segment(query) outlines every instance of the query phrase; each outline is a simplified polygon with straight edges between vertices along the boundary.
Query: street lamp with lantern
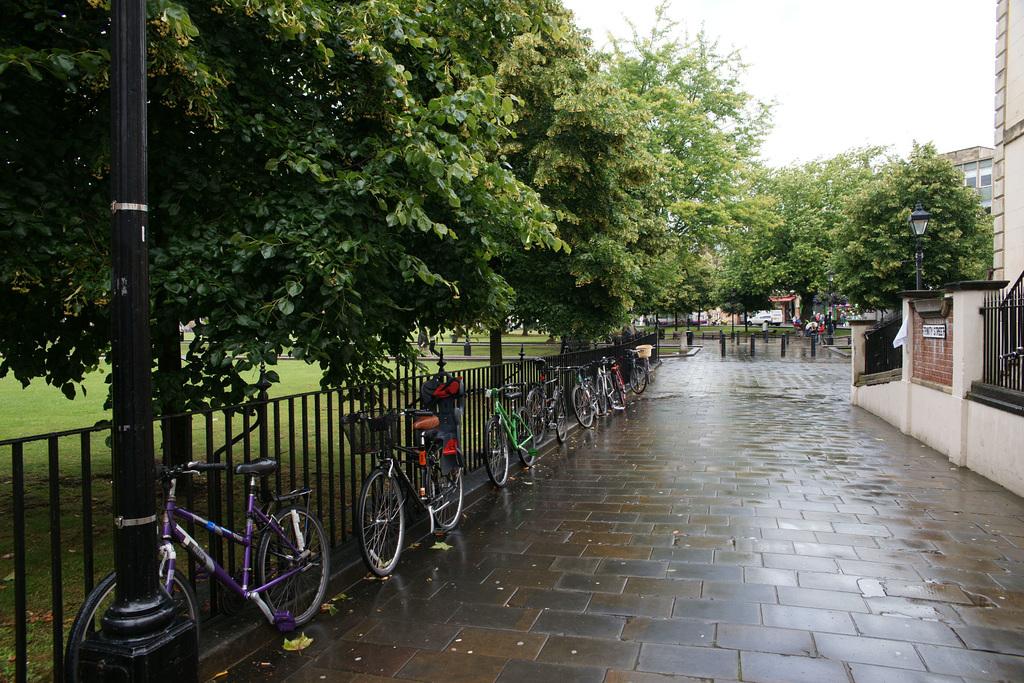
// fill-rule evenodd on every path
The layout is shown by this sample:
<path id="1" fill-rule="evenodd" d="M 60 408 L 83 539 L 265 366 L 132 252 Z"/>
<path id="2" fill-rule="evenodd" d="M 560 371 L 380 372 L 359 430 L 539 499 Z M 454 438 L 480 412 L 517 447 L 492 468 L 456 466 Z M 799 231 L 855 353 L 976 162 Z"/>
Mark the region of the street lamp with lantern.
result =
<path id="1" fill-rule="evenodd" d="M 921 240 L 927 229 L 931 215 L 925 210 L 924 210 L 919 200 L 915 208 L 908 219 L 908 223 L 912 232 L 917 238 L 917 242 L 915 259 L 916 263 L 916 290 L 923 290 L 922 271 L 923 253 Z"/>
<path id="2" fill-rule="evenodd" d="M 827 299 L 825 303 L 826 344 L 831 346 L 834 342 L 833 336 L 834 332 L 833 297 L 835 272 L 830 269 L 826 273 L 828 288 Z"/>
<path id="3" fill-rule="evenodd" d="M 735 302 L 736 296 L 736 291 L 733 287 L 730 291 L 731 298 L 730 303 L 731 334 L 731 339 L 735 342 L 735 316 L 736 306 Z"/>

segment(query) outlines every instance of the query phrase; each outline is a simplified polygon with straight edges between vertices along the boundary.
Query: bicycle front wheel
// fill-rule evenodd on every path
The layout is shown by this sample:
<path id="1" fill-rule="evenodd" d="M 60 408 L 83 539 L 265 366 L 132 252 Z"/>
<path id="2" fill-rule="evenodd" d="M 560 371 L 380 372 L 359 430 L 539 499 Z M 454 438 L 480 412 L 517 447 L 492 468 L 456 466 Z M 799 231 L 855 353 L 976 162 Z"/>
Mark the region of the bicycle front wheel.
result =
<path id="1" fill-rule="evenodd" d="M 596 411 L 592 394 L 592 390 L 586 387 L 582 383 L 573 388 L 573 403 L 577 420 L 583 429 L 589 429 L 593 424 Z"/>
<path id="2" fill-rule="evenodd" d="M 271 527 L 263 529 L 257 555 L 258 580 L 262 586 L 298 569 L 261 594 L 273 612 L 289 611 L 297 627 L 311 620 L 321 609 L 327 589 L 329 577 L 329 549 L 325 532 L 319 519 L 305 506 L 295 505 L 278 511 L 272 518 L 283 537 Z"/>
<path id="3" fill-rule="evenodd" d="M 112 571 L 102 579 L 88 594 L 69 632 L 65 654 L 65 682 L 76 683 L 80 680 L 78 670 L 80 648 L 86 639 L 101 628 L 100 620 L 115 599 L 116 574 Z M 195 623 L 197 653 L 200 640 L 200 606 L 191 585 L 180 573 L 175 572 L 172 583 L 172 596 L 175 606 L 175 614 L 187 617 Z"/>
<path id="4" fill-rule="evenodd" d="M 643 366 L 641 360 L 634 361 L 630 377 L 631 387 L 634 393 L 639 394 L 643 392 L 646 388 L 648 383 L 648 379 L 646 370 Z"/>
<path id="5" fill-rule="evenodd" d="M 528 414 L 525 408 L 520 408 L 516 415 L 518 419 L 512 419 L 513 429 L 516 435 L 516 445 L 523 444 L 518 447 L 518 455 L 524 467 L 531 467 L 536 460 L 536 448 L 530 449 L 536 443 L 536 437 L 531 442 L 531 437 L 528 419 Z"/>
<path id="6" fill-rule="evenodd" d="M 597 404 L 597 414 L 602 415 L 606 414 L 608 410 L 608 385 L 604 374 L 598 374 L 595 384 L 595 396 Z"/>
<path id="7" fill-rule="evenodd" d="M 375 576 L 382 577 L 389 575 L 397 564 L 403 546 L 405 530 L 404 499 L 398 479 L 379 466 L 371 471 L 363 485 L 356 511 L 356 532 L 362 557 L 367 567 Z"/>
<path id="8" fill-rule="evenodd" d="M 557 439 L 559 443 L 565 443 L 568 433 L 568 419 L 565 399 L 560 391 L 555 394 L 554 405 L 555 430 Z"/>
<path id="9" fill-rule="evenodd" d="M 484 440 L 485 464 L 488 476 L 494 486 L 501 488 L 507 483 L 509 470 L 509 446 L 503 425 L 497 416 L 492 416 L 486 424 Z"/>
<path id="10" fill-rule="evenodd" d="M 433 481 L 434 496 L 431 509 L 436 530 L 447 532 L 454 528 L 460 519 L 463 502 L 463 491 L 462 468 L 455 465 L 448 474 L 442 474 L 440 458 L 433 460 L 430 470 L 430 475 Z"/>
<path id="11" fill-rule="evenodd" d="M 538 446 L 542 440 L 547 426 L 545 413 L 544 398 L 542 391 L 536 387 L 528 393 L 526 400 L 525 407 L 528 418 L 527 422 L 533 434 L 533 440 L 534 446 Z"/>

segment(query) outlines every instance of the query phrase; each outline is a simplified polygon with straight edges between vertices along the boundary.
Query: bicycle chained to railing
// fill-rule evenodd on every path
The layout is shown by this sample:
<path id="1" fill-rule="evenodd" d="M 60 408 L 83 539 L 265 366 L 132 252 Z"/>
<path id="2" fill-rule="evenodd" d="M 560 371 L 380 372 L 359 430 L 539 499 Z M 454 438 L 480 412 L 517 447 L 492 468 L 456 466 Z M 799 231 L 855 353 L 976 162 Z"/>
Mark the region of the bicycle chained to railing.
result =
<path id="1" fill-rule="evenodd" d="M 604 376 L 603 385 L 598 387 L 598 391 L 605 390 L 606 404 L 615 410 L 624 410 L 626 405 L 626 390 L 620 367 L 620 359 L 607 356 L 599 361 L 601 372 Z"/>
<path id="2" fill-rule="evenodd" d="M 595 417 L 598 411 L 598 403 L 597 392 L 594 386 L 591 376 L 595 364 L 593 362 L 584 365 L 570 367 L 565 369 L 576 373 L 576 383 L 572 391 L 573 406 L 576 418 L 581 427 L 588 429 L 593 425 Z"/>
<path id="3" fill-rule="evenodd" d="M 511 451 L 516 451 L 524 467 L 532 466 L 539 454 L 535 446 L 535 435 L 530 426 L 530 416 L 525 405 L 515 409 L 507 409 L 502 401 L 502 397 L 515 401 L 523 396 L 524 383 L 511 383 L 498 387 L 477 390 L 492 400 L 494 413 L 485 423 L 484 438 L 485 466 L 489 479 L 498 488 L 504 487 L 508 480 Z"/>
<path id="4" fill-rule="evenodd" d="M 268 500 L 259 500 L 257 482 L 278 470 L 277 460 L 262 458 L 230 468 L 228 463 L 191 462 L 171 467 L 160 465 L 156 467 L 156 476 L 162 487 L 164 500 L 159 548 L 159 574 L 161 586 L 174 599 L 176 612 L 195 622 L 198 644 L 200 605 L 193 589 L 179 566 L 175 543 L 185 549 L 188 559 L 196 563 L 198 576 L 213 578 L 234 597 L 233 610 L 248 601 L 253 602 L 268 621 L 282 631 L 290 631 L 309 622 L 321 610 L 330 574 L 328 541 L 322 524 L 309 508 L 311 489 L 303 488 L 284 494 L 270 492 Z M 196 474 L 225 471 L 248 477 L 245 531 L 238 533 L 177 505 L 177 480 Z M 67 680 L 78 681 L 79 650 L 87 637 L 99 630 L 101 619 L 115 599 L 116 574 L 111 572 L 90 591 L 69 632 L 65 661 Z M 233 576 L 220 564 L 178 523 L 178 519 L 209 530 L 219 537 L 244 548 L 244 561 L 240 574 Z M 271 514 L 271 506 L 286 506 Z M 225 601 L 226 612 L 231 601 Z"/>
<path id="5" fill-rule="evenodd" d="M 642 348 L 626 350 L 631 359 L 630 382 L 630 386 L 635 394 L 639 394 L 643 392 L 652 379 L 650 371 L 649 359 L 651 354 L 651 347 L 646 346 Z"/>
<path id="6" fill-rule="evenodd" d="M 539 381 L 528 392 L 525 405 L 529 419 L 529 425 L 533 433 L 535 446 L 539 446 L 542 441 L 546 430 L 550 427 L 554 427 L 556 437 L 559 443 L 564 443 L 568 434 L 568 417 L 564 393 L 561 387 L 560 376 L 565 368 L 549 367 L 544 359 L 535 359 L 540 371 Z"/>
<path id="7" fill-rule="evenodd" d="M 421 391 L 425 406 L 451 400 L 453 405 L 429 409 L 393 409 L 376 417 L 364 411 L 343 416 L 343 426 L 349 437 L 353 454 L 373 454 L 377 463 L 364 481 L 356 507 L 354 524 L 361 554 L 368 569 L 378 577 L 388 576 L 396 567 L 403 549 L 406 527 L 406 502 L 428 515 L 431 533 L 446 533 L 458 525 L 463 505 L 463 459 L 458 439 L 464 390 L 462 379 L 442 373 L 425 383 Z M 397 428 L 400 418 L 412 418 L 413 446 L 405 446 L 397 442 Z"/>

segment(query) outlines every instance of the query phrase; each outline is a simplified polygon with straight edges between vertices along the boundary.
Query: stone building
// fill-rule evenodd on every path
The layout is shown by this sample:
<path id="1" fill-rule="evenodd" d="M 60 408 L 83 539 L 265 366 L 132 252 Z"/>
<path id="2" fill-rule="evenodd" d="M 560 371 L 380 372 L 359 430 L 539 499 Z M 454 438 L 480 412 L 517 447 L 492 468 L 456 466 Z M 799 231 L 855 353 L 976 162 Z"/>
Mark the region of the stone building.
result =
<path id="1" fill-rule="evenodd" d="M 997 6 L 996 50 L 995 147 L 993 168 L 994 266 L 994 278 L 1016 282 L 1024 270 L 1024 0 L 999 0 Z"/>
<path id="2" fill-rule="evenodd" d="M 956 168 L 964 174 L 964 184 L 975 189 L 981 198 L 982 204 L 990 214 L 992 209 L 993 169 L 993 163 L 995 152 L 993 148 L 978 146 L 947 153 L 943 155 L 951 161 Z"/>

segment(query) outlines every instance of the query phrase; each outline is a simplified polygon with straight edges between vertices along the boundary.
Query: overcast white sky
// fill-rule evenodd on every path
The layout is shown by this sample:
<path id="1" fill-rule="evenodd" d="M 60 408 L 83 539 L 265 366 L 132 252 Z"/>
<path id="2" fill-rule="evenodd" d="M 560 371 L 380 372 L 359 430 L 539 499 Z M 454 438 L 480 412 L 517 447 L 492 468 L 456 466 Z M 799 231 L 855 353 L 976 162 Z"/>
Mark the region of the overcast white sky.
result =
<path id="1" fill-rule="evenodd" d="M 775 100 L 774 131 L 763 146 L 763 155 L 772 166 L 800 163 L 870 144 L 886 145 L 905 157 L 914 141 L 935 143 L 940 153 L 979 145 L 993 147 L 996 0 L 672 0 L 669 15 L 681 24 L 677 30 L 694 34 L 702 28 L 725 50 L 737 49 L 748 66 L 746 89 L 762 101 Z M 661 0 L 562 0 L 576 14 L 578 26 L 589 30 L 597 48 L 606 44 L 608 30 L 622 38 L 630 35 L 624 16 L 646 33 L 653 22 L 654 9 Z"/>

